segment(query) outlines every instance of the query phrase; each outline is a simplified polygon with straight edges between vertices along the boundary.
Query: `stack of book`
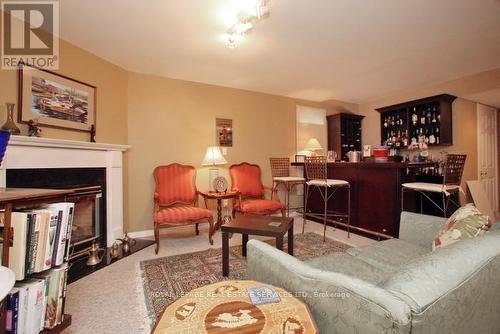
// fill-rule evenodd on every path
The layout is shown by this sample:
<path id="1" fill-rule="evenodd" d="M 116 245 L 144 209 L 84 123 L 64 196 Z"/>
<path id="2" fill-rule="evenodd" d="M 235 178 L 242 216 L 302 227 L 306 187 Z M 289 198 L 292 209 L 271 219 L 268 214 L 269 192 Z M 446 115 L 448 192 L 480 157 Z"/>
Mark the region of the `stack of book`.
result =
<path id="1" fill-rule="evenodd" d="M 11 218 L 13 241 L 9 254 L 9 268 L 14 271 L 17 283 L 6 299 L 7 304 L 6 325 L 7 333 L 25 334 L 37 334 L 44 329 L 52 329 L 63 321 L 64 309 L 64 298 L 66 286 L 67 265 L 72 226 L 74 203 L 63 202 L 48 205 L 38 209 L 13 212 Z M 3 218 L 0 214 L 0 226 L 3 225 Z"/>

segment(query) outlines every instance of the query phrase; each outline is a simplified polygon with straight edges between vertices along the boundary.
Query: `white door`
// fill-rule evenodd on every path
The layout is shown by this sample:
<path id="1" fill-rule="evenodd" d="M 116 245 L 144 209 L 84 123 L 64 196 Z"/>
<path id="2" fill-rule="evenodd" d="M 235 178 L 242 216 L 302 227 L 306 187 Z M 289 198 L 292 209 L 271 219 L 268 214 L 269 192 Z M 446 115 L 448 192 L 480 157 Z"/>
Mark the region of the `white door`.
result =
<path id="1" fill-rule="evenodd" d="M 498 212 L 498 175 L 497 170 L 498 166 L 497 135 L 497 110 L 494 108 L 479 104 L 477 106 L 477 119 L 478 141 L 478 178 L 481 182 L 494 212 Z"/>

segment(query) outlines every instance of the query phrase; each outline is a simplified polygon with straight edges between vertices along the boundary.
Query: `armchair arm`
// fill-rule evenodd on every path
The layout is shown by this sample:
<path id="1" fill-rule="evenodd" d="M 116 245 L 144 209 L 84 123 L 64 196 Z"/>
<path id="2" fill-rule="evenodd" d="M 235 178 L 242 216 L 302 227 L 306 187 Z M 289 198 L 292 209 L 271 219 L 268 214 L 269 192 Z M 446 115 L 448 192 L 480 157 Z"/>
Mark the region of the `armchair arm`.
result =
<path id="1" fill-rule="evenodd" d="M 289 255 L 263 242 L 254 239 L 249 241 L 247 245 L 248 278 L 281 287 L 293 294 L 308 305 L 318 326 L 321 333 L 409 333 L 411 325 L 411 311 L 408 305 L 387 291 L 365 281 L 340 273 L 323 271 L 312 267 Z"/>
<path id="2" fill-rule="evenodd" d="M 196 191 L 196 197 L 195 206 L 198 206 L 198 197 L 201 196 L 203 197 L 205 208 L 208 209 L 207 203 L 207 199 L 203 194 L 203 193 L 197 190 Z"/>
<path id="3" fill-rule="evenodd" d="M 159 197 L 159 193 L 155 191 L 154 194 L 153 203 L 154 201 L 153 209 L 153 213 L 155 213 L 159 211 L 159 200 L 158 202 Z"/>
<path id="4" fill-rule="evenodd" d="M 264 191 L 268 191 L 271 192 L 271 199 L 273 199 L 275 194 L 277 195 L 277 188 L 264 185 L 263 187 Z"/>
<path id="5" fill-rule="evenodd" d="M 415 213 L 403 211 L 401 214 L 400 222 L 399 237 L 400 239 L 425 248 L 431 250 L 432 242 L 440 229 L 446 220 L 446 218 Z"/>

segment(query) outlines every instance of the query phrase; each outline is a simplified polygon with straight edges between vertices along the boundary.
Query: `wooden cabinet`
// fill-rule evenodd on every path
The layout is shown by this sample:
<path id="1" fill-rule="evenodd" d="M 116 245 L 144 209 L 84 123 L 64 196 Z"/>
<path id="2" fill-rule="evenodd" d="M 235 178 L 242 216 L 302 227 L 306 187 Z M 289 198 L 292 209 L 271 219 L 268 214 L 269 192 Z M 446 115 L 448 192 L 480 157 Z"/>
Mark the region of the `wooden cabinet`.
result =
<path id="1" fill-rule="evenodd" d="M 428 146 L 453 145 L 452 128 L 452 102 L 457 97 L 446 94 L 442 94 L 417 100 L 410 101 L 377 109 L 380 113 L 381 135 L 381 144 L 397 148 L 403 148 L 407 147 L 412 143 L 425 142 Z"/>
<path id="2" fill-rule="evenodd" d="M 338 159 L 342 160 L 346 160 L 346 153 L 354 150 L 361 151 L 362 147 L 361 141 L 362 129 L 362 120 L 364 116 L 346 113 L 341 113 L 327 116 L 328 136 L 328 150 L 334 150 L 338 155 Z"/>

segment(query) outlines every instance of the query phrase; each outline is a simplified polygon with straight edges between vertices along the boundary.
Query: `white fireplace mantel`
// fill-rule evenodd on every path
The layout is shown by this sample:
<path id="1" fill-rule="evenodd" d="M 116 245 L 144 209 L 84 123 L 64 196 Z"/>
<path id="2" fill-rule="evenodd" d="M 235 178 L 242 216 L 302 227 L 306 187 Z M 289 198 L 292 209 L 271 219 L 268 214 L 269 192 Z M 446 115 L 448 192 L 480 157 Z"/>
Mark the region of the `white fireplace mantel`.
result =
<path id="1" fill-rule="evenodd" d="M 122 158 L 123 152 L 129 149 L 130 145 L 123 145 L 55 139 L 18 136 L 11 136 L 6 152 L 0 167 L 0 187 L 6 187 L 6 170 L 11 169 L 63 168 L 106 168 L 106 201 L 107 215 L 106 219 L 107 247 L 111 246 L 115 239 L 123 237 L 123 167 Z"/>

